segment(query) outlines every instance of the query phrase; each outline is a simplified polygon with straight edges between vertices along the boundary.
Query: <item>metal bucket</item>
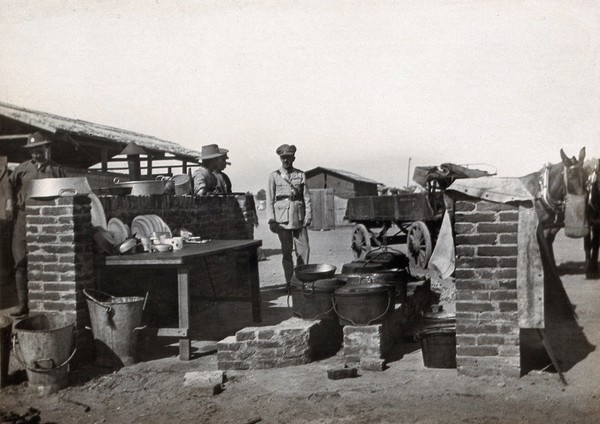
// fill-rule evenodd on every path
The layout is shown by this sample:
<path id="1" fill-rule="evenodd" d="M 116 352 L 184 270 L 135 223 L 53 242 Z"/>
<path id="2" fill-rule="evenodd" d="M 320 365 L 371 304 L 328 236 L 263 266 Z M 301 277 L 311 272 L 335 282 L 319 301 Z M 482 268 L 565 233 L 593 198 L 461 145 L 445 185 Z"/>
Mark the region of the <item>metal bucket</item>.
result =
<path id="1" fill-rule="evenodd" d="M 174 185 L 174 195 L 186 195 L 191 194 L 192 189 L 192 185 L 191 176 L 186 174 L 177 174 L 179 175 L 174 175 L 171 179 Z"/>
<path id="2" fill-rule="evenodd" d="M 96 365 L 117 368 L 134 364 L 136 360 L 138 347 L 138 331 L 146 327 L 141 325 L 143 312 L 145 308 L 147 297 L 132 296 L 128 297 L 116 297 L 97 290 L 87 290 L 83 291 L 87 299 L 87 303 L 90 315 L 91 326 L 96 348 Z"/>
<path id="3" fill-rule="evenodd" d="M 61 314 L 41 314 L 26 318 L 16 323 L 14 327 L 13 343 L 15 357 L 20 364 L 26 369 L 28 378 L 28 387 L 40 395 L 46 395 L 54 393 L 68 385 L 68 365 L 76 353 L 75 340 L 75 324 L 73 320 Z"/>
<path id="4" fill-rule="evenodd" d="M 337 316 L 333 308 L 332 295 L 337 287 L 344 283 L 338 279 L 323 279 L 312 282 L 303 282 L 299 280 L 294 276 L 292 279 L 291 284 L 292 310 L 293 314 L 301 318 L 310 320 L 325 319 L 336 319 Z"/>
<path id="5" fill-rule="evenodd" d="M 424 365 L 429 368 L 456 368 L 456 326 L 434 326 L 428 327 L 417 333 L 416 338 L 421 344 L 422 353 Z"/>
<path id="6" fill-rule="evenodd" d="M 12 320 L 4 315 L 0 315 L 0 388 L 7 385 L 9 364 L 10 346 L 10 342 L 12 330 Z"/>
<path id="7" fill-rule="evenodd" d="M 338 316 L 341 325 L 369 325 L 381 322 L 388 313 L 393 310 L 394 301 L 391 292 L 387 286 L 379 284 L 367 284 L 365 285 L 339 287 L 334 293 L 333 298 L 334 309 Z"/>

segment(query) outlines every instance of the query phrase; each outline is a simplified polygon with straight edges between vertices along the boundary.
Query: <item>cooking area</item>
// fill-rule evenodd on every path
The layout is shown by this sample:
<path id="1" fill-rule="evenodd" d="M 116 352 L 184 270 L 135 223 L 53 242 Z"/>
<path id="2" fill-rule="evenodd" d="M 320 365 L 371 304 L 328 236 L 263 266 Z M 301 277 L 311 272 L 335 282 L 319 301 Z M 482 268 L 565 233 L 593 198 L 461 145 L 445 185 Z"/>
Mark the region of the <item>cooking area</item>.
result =
<path id="1" fill-rule="evenodd" d="M 228 151 L 212 143 L 193 153 L 147 136 L 101 127 L 105 138 L 100 141 L 95 124 L 78 121 L 80 132 L 69 135 L 69 119 L 43 115 L 57 126 L 56 136 L 14 128 L 5 152 L 13 162 L 24 159 L 22 150 L 34 143 L 52 144 L 52 156 L 71 165 L 55 169 L 66 175 L 32 179 L 26 191 L 19 188 L 22 240 L 26 247 L 26 296 L 16 284 L 2 284 L 1 391 L 12 411 L 0 407 L 3 421 L 44 420 L 110 422 L 108 410 L 122 410 L 114 422 L 123 422 L 130 408 L 133 422 L 162 422 L 174 414 L 209 422 L 312 421 L 302 411 L 308 405 L 322 404 L 320 421 L 356 418 L 369 423 L 373 411 L 359 412 L 369 394 L 382 392 L 380 408 L 431 396 L 461 404 L 452 386 L 471 394 L 499 387 L 532 393 L 525 386 L 540 384 L 552 399 L 577 382 L 595 360 L 596 333 L 580 323 L 570 297 L 588 309 L 578 290 L 577 266 L 573 271 L 564 257 L 551 255 L 556 233 L 547 238 L 546 232 L 563 217 L 567 238 L 558 239 L 560 253 L 582 234 L 581 209 L 560 213 L 537 202 L 583 195 L 584 148 L 576 159 L 560 151 L 562 161 L 521 179 L 497 177 L 491 173 L 448 163 L 415 168 L 413 179 L 420 187 L 412 191 L 378 189 L 378 183 L 348 172 L 317 167 L 298 180 L 299 188 L 281 178 L 283 189 L 304 195 L 276 194 L 278 221 L 274 223 L 271 211 L 255 208 L 260 194 L 231 191 L 231 184 L 218 184 L 205 159 L 224 159 Z M 289 281 L 281 268 L 282 248 L 279 230 L 293 201 L 305 206 L 297 221 L 310 229 L 311 261 L 297 262 Z M 96 158 L 72 156 L 76 144 L 96 152 Z M 289 165 L 296 147 L 285 144 L 278 148 Z M 341 399 L 353 410 L 327 409 Z M 418 387 L 409 396 L 397 386 Z M 288 408 L 289 397 L 302 399 Z M 20 177 L 19 165 L 8 171 Z M 481 403 L 493 402 L 493 391 Z M 37 170 L 42 159 L 31 159 Z M 550 225 L 545 217 L 554 212 Z"/>

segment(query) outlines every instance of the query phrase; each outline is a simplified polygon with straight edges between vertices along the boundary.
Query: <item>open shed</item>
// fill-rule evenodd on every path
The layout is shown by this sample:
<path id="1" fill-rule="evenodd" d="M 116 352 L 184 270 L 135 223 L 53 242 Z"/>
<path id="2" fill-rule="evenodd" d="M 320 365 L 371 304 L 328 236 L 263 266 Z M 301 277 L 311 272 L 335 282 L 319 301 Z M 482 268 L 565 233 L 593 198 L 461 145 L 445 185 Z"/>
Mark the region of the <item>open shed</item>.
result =
<path id="1" fill-rule="evenodd" d="M 127 157 L 120 154 L 132 141 L 146 153 L 141 156 L 142 174 L 144 179 L 150 179 L 159 174 L 166 175 L 177 173 L 187 173 L 192 168 L 198 165 L 200 153 L 170 141 L 162 140 L 158 138 L 108 126 L 37 111 L 0 102 L 0 156 L 8 157 L 8 162 L 19 163 L 29 159 L 29 153 L 23 148 L 29 134 L 39 131 L 51 133 L 53 138 L 52 159 L 64 166 L 69 174 L 74 175 L 85 173 L 93 187 L 108 178 L 112 179 L 113 174 L 127 174 Z"/>
<path id="2" fill-rule="evenodd" d="M 347 171 L 322 167 L 317 167 L 305 172 L 307 184 L 311 194 L 311 198 L 313 206 L 313 223 L 311 228 L 317 230 L 325 230 L 348 224 L 344 219 L 346 209 L 347 199 L 359 196 L 376 196 L 378 193 L 378 182 Z"/>

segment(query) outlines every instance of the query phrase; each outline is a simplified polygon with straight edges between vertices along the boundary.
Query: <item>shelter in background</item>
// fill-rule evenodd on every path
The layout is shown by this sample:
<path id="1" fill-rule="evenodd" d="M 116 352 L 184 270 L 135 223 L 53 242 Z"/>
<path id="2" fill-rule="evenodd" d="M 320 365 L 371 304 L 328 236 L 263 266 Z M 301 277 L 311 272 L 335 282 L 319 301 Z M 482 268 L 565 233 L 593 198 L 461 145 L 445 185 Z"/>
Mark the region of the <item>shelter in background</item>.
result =
<path id="1" fill-rule="evenodd" d="M 313 208 L 313 221 L 310 229 L 319 230 L 327 230 L 332 229 L 338 226 L 350 224 L 344 218 L 346 211 L 347 199 L 359 196 L 376 196 L 378 193 L 378 182 L 347 171 L 321 167 L 317 167 L 305 172 L 308 187 L 310 191 Z"/>
<path id="2" fill-rule="evenodd" d="M 52 159 L 64 166 L 70 176 L 86 176 L 92 188 L 109 185 L 117 175 L 121 180 L 127 180 L 129 172 L 128 157 L 122 153 L 131 142 L 143 149 L 146 154 L 141 157 L 141 179 L 154 179 L 156 175 L 185 174 L 198 165 L 200 153 L 175 143 L 154 137 L 103 125 L 28 109 L 0 102 L 0 156 L 6 156 L 11 163 L 20 163 L 30 158 L 29 154 L 23 147 L 29 134 L 39 131 L 51 133 L 54 141 L 52 149 Z"/>

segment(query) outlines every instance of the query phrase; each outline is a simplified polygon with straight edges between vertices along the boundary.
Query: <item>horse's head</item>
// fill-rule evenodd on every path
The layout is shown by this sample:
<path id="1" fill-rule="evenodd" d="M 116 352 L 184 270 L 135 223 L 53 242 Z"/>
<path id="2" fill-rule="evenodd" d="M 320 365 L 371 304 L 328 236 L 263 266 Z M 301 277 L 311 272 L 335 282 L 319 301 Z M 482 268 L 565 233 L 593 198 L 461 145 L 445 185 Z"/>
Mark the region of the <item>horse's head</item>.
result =
<path id="1" fill-rule="evenodd" d="M 586 182 L 587 178 L 583 167 L 585 156 L 585 146 L 580 151 L 577 160 L 574 156 L 569 159 L 561 148 L 560 152 L 562 163 L 555 165 L 558 168 L 553 172 L 562 174 L 562 178 L 551 178 L 549 182 L 549 190 L 554 199 L 564 199 L 567 194 L 582 195 L 586 193 Z"/>
<path id="2" fill-rule="evenodd" d="M 584 196 L 586 192 L 585 188 L 586 178 L 583 167 L 583 163 L 585 156 L 585 148 L 581 148 L 578 158 L 569 158 L 562 149 L 560 151 L 562 162 L 555 164 L 546 165 L 543 170 L 539 172 L 539 190 L 536 196 L 540 203 L 542 216 L 541 221 L 548 225 L 563 226 L 565 202 L 567 195 Z"/>

